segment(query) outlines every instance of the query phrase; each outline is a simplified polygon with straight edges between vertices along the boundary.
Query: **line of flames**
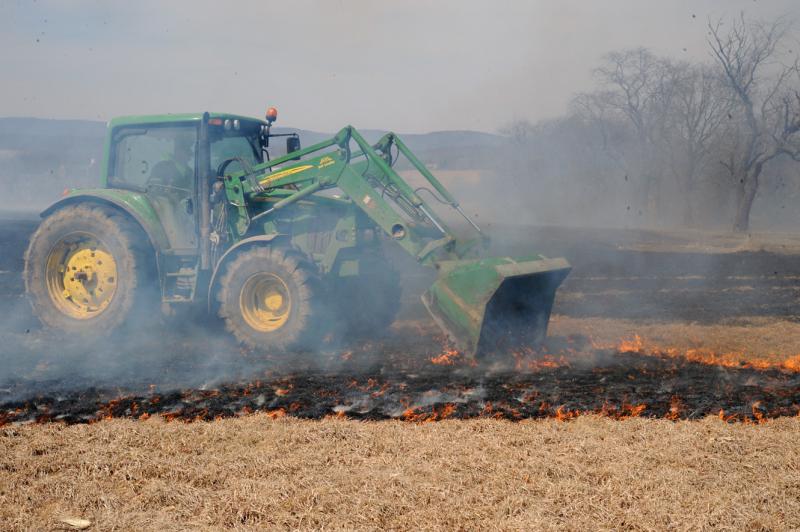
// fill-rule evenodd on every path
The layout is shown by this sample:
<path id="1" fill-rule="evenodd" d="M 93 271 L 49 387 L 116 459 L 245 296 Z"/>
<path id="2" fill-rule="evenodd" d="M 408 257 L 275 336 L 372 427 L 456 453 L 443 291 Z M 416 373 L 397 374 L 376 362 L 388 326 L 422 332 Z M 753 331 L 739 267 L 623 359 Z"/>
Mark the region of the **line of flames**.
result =
<path id="1" fill-rule="evenodd" d="M 557 406 L 554 411 L 548 402 L 542 400 L 538 409 L 543 417 L 560 421 L 569 421 L 582 416 L 592 415 L 621 420 L 641 417 L 647 410 L 647 404 L 632 404 L 624 403 L 618 406 L 606 403 L 599 409 L 570 409 L 563 405 Z M 456 405 L 451 403 L 433 406 L 428 412 L 419 407 L 409 407 L 399 416 L 399 420 L 407 422 L 420 423 L 434 422 L 452 418 L 457 411 Z M 739 422 L 747 424 L 760 424 L 768 422 L 771 418 L 759 400 L 751 404 L 752 418 L 746 417 L 739 414 L 726 414 L 721 408 L 717 414 L 719 419 L 727 423 Z M 155 417 L 167 422 L 177 421 L 186 423 L 206 421 L 207 410 L 200 411 L 192 417 L 183 417 L 180 412 L 167 412 L 152 415 L 146 412 L 137 415 L 136 409 L 132 405 L 130 414 L 119 417 L 137 419 L 142 421 Z M 520 420 L 525 417 L 517 410 L 504 405 L 502 409 L 495 409 L 491 402 L 487 402 L 477 417 L 516 420 Z M 288 407 L 261 411 L 245 407 L 233 417 L 260 415 L 275 420 L 291 415 L 292 411 L 299 409 L 299 404 L 294 403 Z M 675 421 L 680 420 L 685 411 L 685 406 L 679 396 L 672 396 L 669 410 L 663 415 L 663 419 Z M 115 418 L 111 411 L 113 400 L 101 410 L 96 418 L 88 423 L 111 420 Z M 342 411 L 325 417 L 346 419 L 348 415 Z M 46 414 L 37 417 L 36 422 L 48 422 L 53 420 Z M 0 427 L 9 422 L 4 415 L 0 415 Z M 214 416 L 213 421 L 221 421 L 223 416 Z M 800 417 L 799 410 L 796 417 Z"/>
<path id="2" fill-rule="evenodd" d="M 664 348 L 646 345 L 645 340 L 638 334 L 628 339 L 624 339 L 613 348 L 622 353 L 633 353 L 654 356 L 667 356 L 675 358 L 682 358 L 688 361 L 705 365 L 763 370 L 770 370 L 774 369 L 791 372 L 800 372 L 800 354 L 795 355 L 778 362 L 770 360 L 748 356 L 743 352 L 729 352 L 721 354 L 708 349 L 691 348 L 684 350 L 670 347 Z M 608 348 L 609 346 L 594 344 L 598 348 Z"/>
<path id="3" fill-rule="evenodd" d="M 649 356 L 667 356 L 673 358 L 681 358 L 689 362 L 713 366 L 747 369 L 766 370 L 779 370 L 796 373 L 800 372 L 800 353 L 780 361 L 776 361 L 749 356 L 744 352 L 732 352 L 718 353 L 712 350 L 697 348 L 680 349 L 673 347 L 662 347 L 647 344 L 640 335 L 636 334 L 629 338 L 624 338 L 617 344 L 603 344 L 592 341 L 592 346 L 596 349 L 612 349 L 622 353 L 632 353 Z M 539 352 L 531 348 L 524 347 L 516 350 L 511 353 L 515 361 L 515 370 L 534 371 L 544 369 L 570 366 L 569 358 L 563 354 L 557 355 Z M 440 354 L 429 358 L 433 365 L 448 366 L 467 365 L 473 367 L 477 365 L 476 360 L 467 358 L 455 348 L 444 346 Z"/>

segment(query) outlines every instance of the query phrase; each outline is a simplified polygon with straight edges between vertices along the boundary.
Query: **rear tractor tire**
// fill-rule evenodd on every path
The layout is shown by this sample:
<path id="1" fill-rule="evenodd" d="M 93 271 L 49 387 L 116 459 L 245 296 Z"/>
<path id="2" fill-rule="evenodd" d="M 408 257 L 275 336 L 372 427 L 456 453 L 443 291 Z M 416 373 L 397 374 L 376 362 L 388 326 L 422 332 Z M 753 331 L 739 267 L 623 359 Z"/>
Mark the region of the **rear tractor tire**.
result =
<path id="1" fill-rule="evenodd" d="M 79 335 L 106 336 L 128 322 L 136 310 L 145 304 L 154 269 L 152 253 L 139 228 L 121 213 L 95 205 L 75 205 L 62 208 L 44 219 L 32 236 L 25 257 L 24 275 L 26 292 L 35 314 L 46 326 Z"/>
<path id="2" fill-rule="evenodd" d="M 320 280 L 313 265 L 302 253 L 288 248 L 276 247 L 257 247 L 242 251 L 226 265 L 218 290 L 219 315 L 224 321 L 227 330 L 231 332 L 240 343 L 263 352 L 275 351 L 280 352 L 314 349 L 319 346 L 326 324 L 322 317 Z"/>

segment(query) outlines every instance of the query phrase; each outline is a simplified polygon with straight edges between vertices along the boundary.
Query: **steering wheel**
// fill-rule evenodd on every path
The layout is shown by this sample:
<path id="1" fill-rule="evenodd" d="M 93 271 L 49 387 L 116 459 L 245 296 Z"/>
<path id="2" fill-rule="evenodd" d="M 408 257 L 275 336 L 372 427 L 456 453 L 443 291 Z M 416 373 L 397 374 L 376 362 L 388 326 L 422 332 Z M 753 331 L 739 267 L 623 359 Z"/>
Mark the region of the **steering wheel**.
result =
<path id="1" fill-rule="evenodd" d="M 227 168 L 232 162 L 241 162 L 240 158 L 228 158 L 221 162 L 218 166 L 216 171 L 216 175 L 220 177 L 224 176 Z"/>
<path id="2" fill-rule="evenodd" d="M 153 166 L 149 176 L 145 183 L 146 188 L 154 187 L 191 194 L 191 189 L 177 186 L 171 184 L 176 176 L 181 175 L 177 165 L 172 161 L 166 160 L 158 163 Z"/>

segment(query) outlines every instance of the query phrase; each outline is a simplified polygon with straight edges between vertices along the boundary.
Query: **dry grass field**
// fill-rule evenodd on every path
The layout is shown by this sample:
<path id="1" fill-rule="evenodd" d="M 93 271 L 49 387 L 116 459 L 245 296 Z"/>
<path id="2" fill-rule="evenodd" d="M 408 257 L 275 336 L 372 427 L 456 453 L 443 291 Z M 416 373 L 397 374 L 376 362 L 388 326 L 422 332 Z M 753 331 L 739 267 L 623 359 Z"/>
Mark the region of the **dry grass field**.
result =
<path id="1" fill-rule="evenodd" d="M 207 423 L 115 420 L 88 425 L 25 425 L 0 429 L 0 526 L 4 530 L 70 529 L 61 519 L 75 516 L 92 522 L 90 530 L 343 529 L 659 530 L 787 530 L 800 528 L 800 419 L 781 419 L 761 425 L 726 424 L 714 417 L 692 423 L 631 419 L 620 422 L 588 415 L 569 422 L 472 420 L 431 423 L 365 422 L 337 420 L 307 421 L 258 415 Z"/>

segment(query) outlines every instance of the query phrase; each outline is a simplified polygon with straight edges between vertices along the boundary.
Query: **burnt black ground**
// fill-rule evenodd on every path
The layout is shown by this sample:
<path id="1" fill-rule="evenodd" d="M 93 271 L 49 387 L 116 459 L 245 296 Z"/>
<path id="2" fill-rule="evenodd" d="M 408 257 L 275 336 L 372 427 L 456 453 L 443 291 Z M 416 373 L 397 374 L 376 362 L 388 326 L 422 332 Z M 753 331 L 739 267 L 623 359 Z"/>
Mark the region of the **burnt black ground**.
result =
<path id="1" fill-rule="evenodd" d="M 607 363 L 594 366 L 565 366 L 526 372 L 486 372 L 475 369 L 429 368 L 423 372 L 376 373 L 372 376 L 309 371 L 237 384 L 224 384 L 209 390 L 191 389 L 160 393 L 133 393 L 129 390 L 88 387 L 79 391 L 43 394 L 26 400 L 6 403 L 0 411 L 0 423 L 55 420 L 70 423 L 93 422 L 109 416 L 138 418 L 159 414 L 171 419 L 191 420 L 209 420 L 260 411 L 313 419 L 334 415 L 373 420 L 395 418 L 418 421 L 448 418 L 492 417 L 515 420 L 556 416 L 566 418 L 585 412 L 601 413 L 615 417 L 638 416 L 678 419 L 695 419 L 710 415 L 720 415 L 726 419 L 754 421 L 782 416 L 797 416 L 800 411 L 800 374 L 712 367 L 679 360 L 626 353 L 608 354 Z"/>
<path id="2" fill-rule="evenodd" d="M 373 338 L 331 346 L 298 362 L 259 356 L 237 347 L 221 328 L 181 316 L 107 340 L 89 342 L 41 329 L 22 296 L 22 253 L 37 220 L 31 216 L 0 217 L 0 312 L 4 313 L 0 330 L 0 423 L 41 418 L 83 423 L 106 415 L 166 414 L 184 419 L 206 419 L 254 410 L 285 410 L 288 414 L 312 418 L 334 414 L 368 419 L 492 415 L 513 419 L 551 415 L 577 410 L 626 414 L 626 405 L 646 405 L 641 415 L 698 417 L 723 410 L 725 414 L 752 418 L 768 415 L 796 415 L 800 388 L 796 374 L 712 367 L 666 359 L 596 351 L 565 366 L 526 372 L 432 365 L 429 360 L 442 352 L 442 339 L 428 329 L 416 331 L 412 325 L 376 333 Z M 624 245 L 630 235 L 624 232 L 559 228 L 495 228 L 494 254 L 526 254 L 534 252 L 566 257 L 575 268 L 559 292 L 554 313 L 570 316 L 715 323 L 758 315 L 799 321 L 800 256 L 762 252 L 729 253 L 641 252 Z M 426 319 L 417 298 L 434 277 L 394 248 L 388 248 L 403 275 L 404 301 L 402 320 Z"/>

